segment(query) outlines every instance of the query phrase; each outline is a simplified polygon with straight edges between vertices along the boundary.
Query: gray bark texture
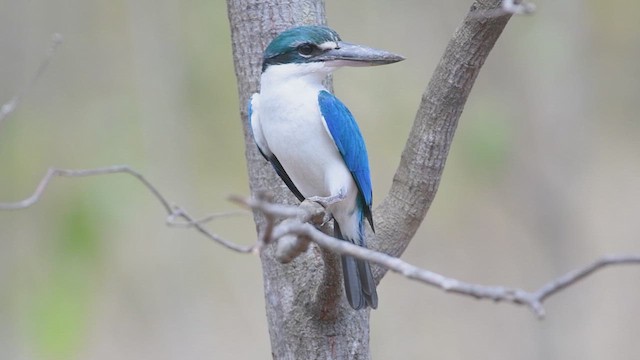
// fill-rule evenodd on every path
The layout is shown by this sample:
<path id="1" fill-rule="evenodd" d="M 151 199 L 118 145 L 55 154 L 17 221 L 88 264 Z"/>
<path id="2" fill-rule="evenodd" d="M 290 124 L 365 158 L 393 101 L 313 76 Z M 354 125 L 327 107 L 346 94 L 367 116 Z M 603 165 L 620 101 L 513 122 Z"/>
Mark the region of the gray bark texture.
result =
<path id="1" fill-rule="evenodd" d="M 486 18 L 477 15 L 483 11 L 498 8 L 500 0 L 474 1 L 468 16 L 455 32 L 425 91 L 391 188 L 390 192 L 374 212 L 376 235 L 369 234 L 368 244 L 373 249 L 398 257 L 404 251 L 424 218 L 437 190 L 454 133 L 468 95 L 485 60 L 509 19 L 509 16 Z M 369 310 L 353 311 L 344 299 L 339 258 L 333 254 L 314 246 L 287 265 L 275 261 L 273 246 L 268 246 L 261 252 L 266 308 L 273 359 L 369 359 Z M 227 0 L 232 38 L 233 52 L 244 132 L 247 166 L 252 195 L 267 190 L 277 203 L 295 204 L 296 200 L 257 150 L 248 125 L 246 104 L 250 96 L 258 90 L 263 50 L 278 33 L 294 25 L 325 23 L 324 1 L 320 0 Z M 263 232 L 265 221 L 259 214 L 255 218 L 258 233 Z M 374 269 L 376 281 L 380 281 L 386 271 L 382 269 Z"/>

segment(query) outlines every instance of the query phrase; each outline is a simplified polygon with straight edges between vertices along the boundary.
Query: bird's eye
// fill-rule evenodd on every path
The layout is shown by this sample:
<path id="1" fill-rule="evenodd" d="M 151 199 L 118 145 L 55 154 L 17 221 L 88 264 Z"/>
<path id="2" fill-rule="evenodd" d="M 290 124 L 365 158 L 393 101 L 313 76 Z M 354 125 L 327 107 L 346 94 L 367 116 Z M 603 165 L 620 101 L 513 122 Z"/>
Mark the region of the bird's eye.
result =
<path id="1" fill-rule="evenodd" d="M 300 55 L 307 57 L 313 54 L 315 48 L 312 44 L 306 43 L 304 44 L 302 44 L 297 47 L 297 50 Z"/>

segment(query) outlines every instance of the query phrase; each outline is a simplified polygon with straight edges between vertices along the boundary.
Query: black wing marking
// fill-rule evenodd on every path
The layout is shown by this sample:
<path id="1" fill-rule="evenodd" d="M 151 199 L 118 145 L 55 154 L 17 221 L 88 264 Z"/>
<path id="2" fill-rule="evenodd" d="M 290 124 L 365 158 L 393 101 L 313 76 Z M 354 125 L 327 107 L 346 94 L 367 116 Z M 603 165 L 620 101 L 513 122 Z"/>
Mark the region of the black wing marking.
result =
<path id="1" fill-rule="evenodd" d="M 295 196 L 301 202 L 305 200 L 305 198 L 298 189 L 293 182 L 284 169 L 279 161 L 275 155 L 272 155 L 269 157 L 264 156 L 269 160 L 276 172 Z"/>

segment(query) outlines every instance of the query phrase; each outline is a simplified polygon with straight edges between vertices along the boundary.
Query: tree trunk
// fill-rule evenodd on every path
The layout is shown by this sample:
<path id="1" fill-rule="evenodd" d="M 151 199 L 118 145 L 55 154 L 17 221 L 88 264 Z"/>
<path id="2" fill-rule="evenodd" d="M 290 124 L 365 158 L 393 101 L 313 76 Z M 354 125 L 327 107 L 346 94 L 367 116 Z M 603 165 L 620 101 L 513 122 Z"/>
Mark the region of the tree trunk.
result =
<path id="1" fill-rule="evenodd" d="M 483 18 L 477 13 L 500 6 L 501 0 L 478 0 L 472 5 L 470 13 L 455 33 L 425 92 L 393 183 L 392 190 L 374 214 L 378 234 L 368 240 L 372 248 L 397 256 L 403 252 L 423 219 L 435 195 L 457 124 L 468 95 L 480 69 L 510 16 Z M 266 307 L 273 359 L 369 359 L 369 310 L 352 311 L 344 298 L 338 257 L 312 245 L 311 249 L 288 264 L 281 264 L 273 257 L 273 247 L 267 246 L 261 254 Z M 278 33 L 294 25 L 325 23 L 324 3 L 320 0 L 291 0 L 284 2 L 272 0 L 227 0 L 232 37 L 233 53 L 242 115 L 249 179 L 252 195 L 267 189 L 278 203 L 296 203 L 295 199 L 257 150 L 248 126 L 246 105 L 251 94 L 258 90 L 263 50 Z M 259 234 L 266 221 L 257 215 L 255 219 Z M 375 274 L 377 282 L 383 277 L 384 271 L 377 270 Z"/>
<path id="2" fill-rule="evenodd" d="M 353 311 L 343 299 L 339 258 L 315 247 L 289 264 L 282 265 L 273 258 L 273 247 L 266 247 L 261 255 L 263 270 L 266 310 L 271 341 L 273 359 L 369 359 L 369 311 Z M 246 105 L 251 94 L 258 90 L 263 50 L 278 33 L 294 25 L 325 23 L 324 3 L 320 0 L 278 2 L 274 1 L 230 0 L 228 4 L 228 12 L 231 25 L 235 69 L 237 75 L 246 148 L 247 165 L 252 193 L 267 190 L 273 195 L 276 202 L 295 204 L 296 200 L 257 150 L 248 127 Z M 263 218 L 255 217 L 258 233 L 264 224 Z"/>

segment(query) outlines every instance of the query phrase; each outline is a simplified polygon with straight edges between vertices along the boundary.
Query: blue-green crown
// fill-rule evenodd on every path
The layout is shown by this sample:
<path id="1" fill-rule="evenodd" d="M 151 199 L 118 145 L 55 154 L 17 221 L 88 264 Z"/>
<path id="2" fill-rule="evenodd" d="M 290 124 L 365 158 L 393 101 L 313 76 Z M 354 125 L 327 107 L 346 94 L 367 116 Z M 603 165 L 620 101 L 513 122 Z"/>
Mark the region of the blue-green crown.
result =
<path id="1" fill-rule="evenodd" d="M 262 70 L 264 71 L 269 65 L 293 63 L 301 63 L 308 62 L 313 56 L 325 51 L 316 46 L 328 42 L 336 42 L 340 41 L 339 35 L 333 30 L 324 26 L 299 26 L 287 30 L 279 34 L 268 46 L 264 52 Z"/>

